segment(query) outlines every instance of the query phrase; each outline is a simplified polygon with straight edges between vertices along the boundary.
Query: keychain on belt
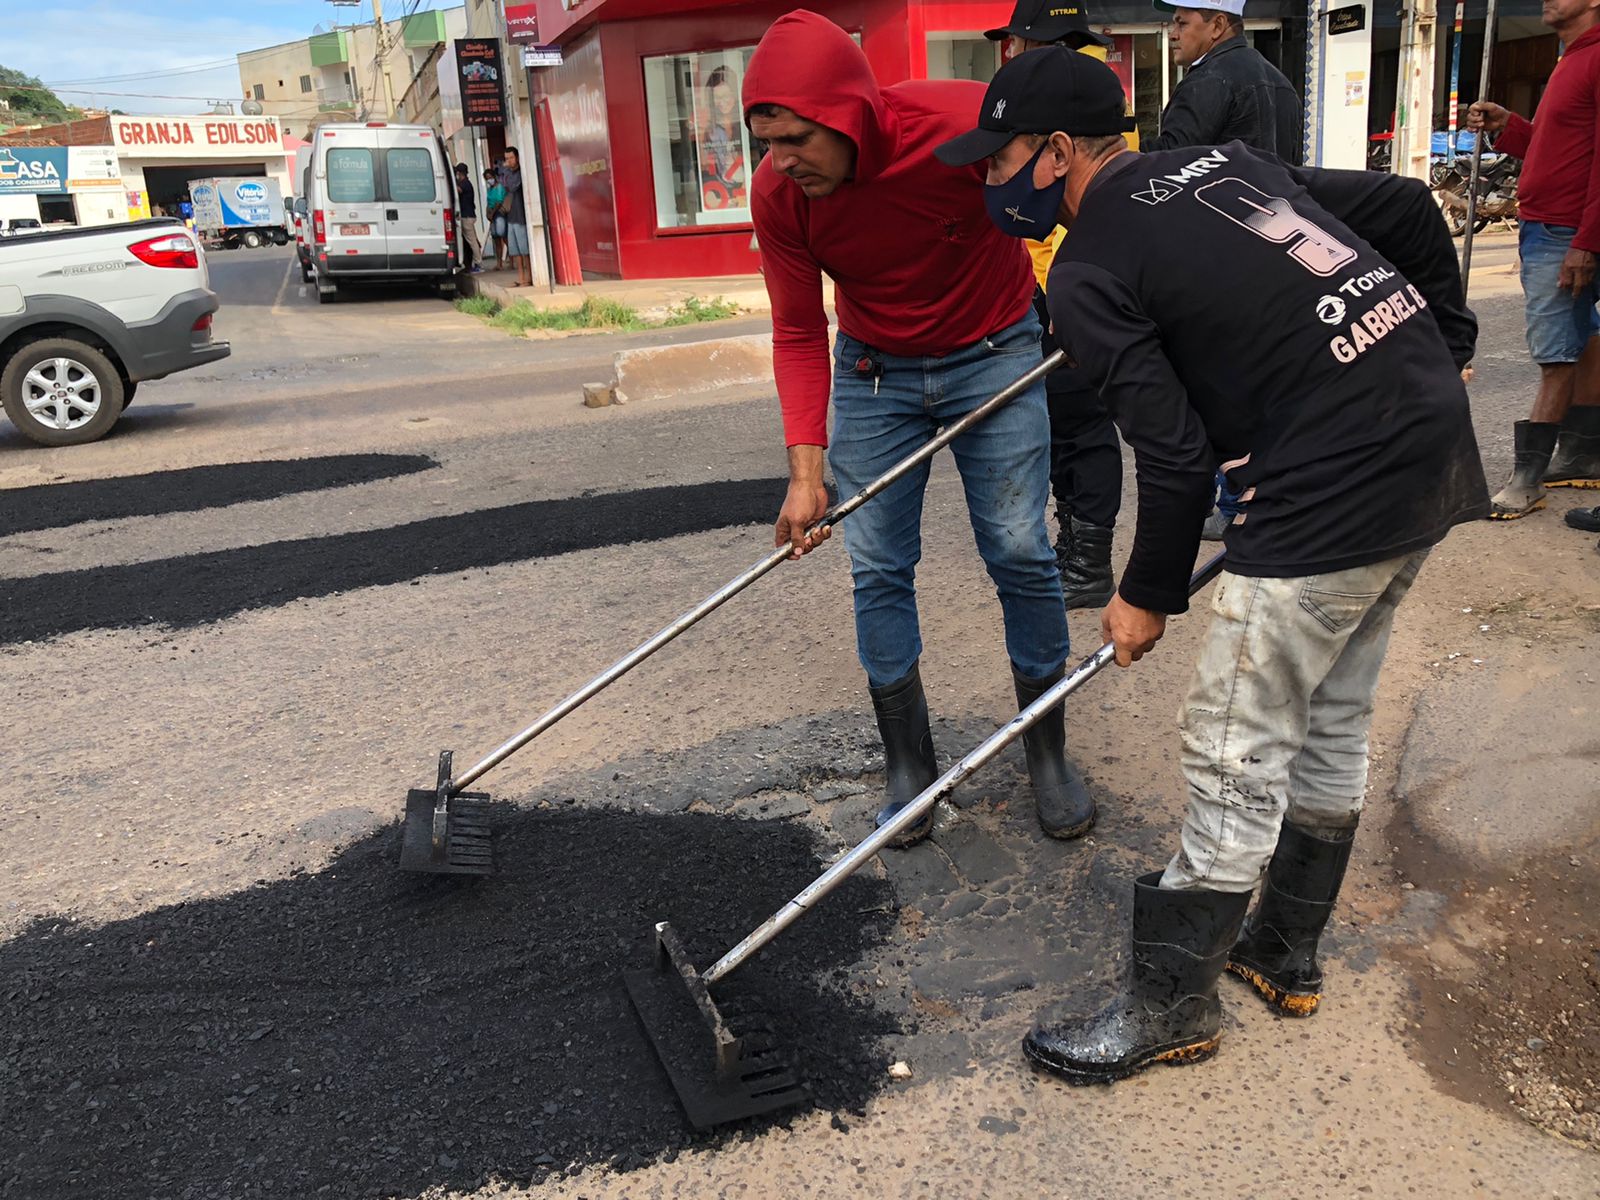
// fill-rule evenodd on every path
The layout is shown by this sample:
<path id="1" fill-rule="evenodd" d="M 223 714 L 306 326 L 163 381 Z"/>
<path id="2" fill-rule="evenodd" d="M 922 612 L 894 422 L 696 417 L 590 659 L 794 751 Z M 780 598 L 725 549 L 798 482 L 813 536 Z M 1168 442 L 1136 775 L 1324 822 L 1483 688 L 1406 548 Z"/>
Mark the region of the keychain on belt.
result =
<path id="1" fill-rule="evenodd" d="M 871 375 L 873 383 L 873 395 L 878 396 L 884 369 L 881 357 L 874 354 L 869 350 L 858 358 L 854 366 L 855 373 L 862 376 Z"/>

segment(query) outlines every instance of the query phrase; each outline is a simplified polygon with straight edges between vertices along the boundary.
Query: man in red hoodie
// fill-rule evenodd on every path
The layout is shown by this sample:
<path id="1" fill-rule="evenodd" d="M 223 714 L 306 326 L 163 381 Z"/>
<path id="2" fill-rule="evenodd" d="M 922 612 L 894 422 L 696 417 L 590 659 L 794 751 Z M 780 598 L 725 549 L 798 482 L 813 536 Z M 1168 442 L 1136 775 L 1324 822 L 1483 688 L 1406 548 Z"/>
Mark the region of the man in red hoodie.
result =
<path id="1" fill-rule="evenodd" d="M 1600 488 L 1600 297 L 1595 263 L 1600 252 L 1600 0 L 1544 0 L 1543 19 L 1559 36 L 1565 50 L 1540 99 L 1536 119 L 1531 122 L 1499 105 L 1481 100 L 1469 108 L 1468 127 L 1496 134 L 1495 150 L 1525 159 L 1518 185 L 1520 258 L 1529 352 L 1541 371 L 1540 388 L 1528 420 L 1514 425 L 1514 465 L 1509 479 L 1492 501 L 1491 518 L 1515 520 L 1545 506 L 1545 486 Z M 1580 528 L 1600 528 L 1600 511 L 1574 510 L 1568 522 Z"/>
<path id="2" fill-rule="evenodd" d="M 977 83 L 916 81 L 880 88 L 861 49 L 841 28 L 815 13 L 796 11 L 776 20 L 755 51 L 743 83 L 743 103 L 750 130 L 770 148 L 754 175 L 751 205 L 773 312 L 775 372 L 789 454 L 791 486 L 776 525 L 775 544 L 792 543 L 797 558 L 821 540 L 805 533 L 829 505 L 823 478 L 824 448 L 842 494 L 853 493 L 1040 362 L 1040 327 L 1032 307 L 1033 277 L 1021 243 L 1000 233 L 986 214 L 981 169 L 947 167 L 933 157 L 933 148 L 966 128 L 984 90 Z M 1025 707 L 1061 678 L 1069 646 L 1061 583 L 1046 526 L 1050 439 L 1044 387 L 1037 385 L 952 443 L 978 547 L 1000 597 L 1018 702 Z M 921 648 L 914 583 L 927 469 L 924 465 L 846 519 L 842 527 L 852 562 L 858 647 L 885 747 L 887 794 L 879 825 L 937 779 L 938 771 L 918 664 Z M 1026 752 L 1042 827 L 1051 837 L 1080 837 L 1093 823 L 1096 806 L 1065 755 L 1064 712 L 1059 708 L 1026 736 Z M 822 282 L 824 273 L 835 282 L 839 329 L 831 363 Z M 901 839 L 908 845 L 931 832 L 932 812 Z M 827 415 L 831 390 L 835 411 L 834 436 L 828 449 Z M 1051 212 L 1037 214 L 1041 237 L 1054 227 Z"/>

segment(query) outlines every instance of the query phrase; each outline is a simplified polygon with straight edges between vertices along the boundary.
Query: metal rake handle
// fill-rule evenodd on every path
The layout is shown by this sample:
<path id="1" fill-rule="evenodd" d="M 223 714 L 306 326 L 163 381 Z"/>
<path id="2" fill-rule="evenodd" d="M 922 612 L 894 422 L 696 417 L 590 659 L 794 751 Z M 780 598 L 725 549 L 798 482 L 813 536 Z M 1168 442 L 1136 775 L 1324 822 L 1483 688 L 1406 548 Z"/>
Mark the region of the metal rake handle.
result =
<path id="1" fill-rule="evenodd" d="M 933 806 L 1041 720 L 1043 716 L 1115 659 L 1114 645 L 1107 643 L 953 766 L 948 771 L 859 844 L 839 858 L 827 870 L 724 955 L 702 976 L 708 986 L 726 977 L 807 912 L 811 906 L 828 895 Z M 1222 572 L 1226 556 L 1219 552 L 1192 574 L 1188 587 L 1191 596 Z"/>
<path id="2" fill-rule="evenodd" d="M 791 557 L 791 547 L 786 545 L 773 551 L 555 705 L 525 729 L 506 741 L 475 765 L 447 783 L 448 795 L 455 795 L 676 638 Z M 830 528 L 936 454 L 970 428 L 1029 389 L 1066 360 L 1065 352 L 1057 350 L 1000 392 L 949 426 L 851 497 L 832 506 L 807 532 L 808 537 L 825 528 Z"/>

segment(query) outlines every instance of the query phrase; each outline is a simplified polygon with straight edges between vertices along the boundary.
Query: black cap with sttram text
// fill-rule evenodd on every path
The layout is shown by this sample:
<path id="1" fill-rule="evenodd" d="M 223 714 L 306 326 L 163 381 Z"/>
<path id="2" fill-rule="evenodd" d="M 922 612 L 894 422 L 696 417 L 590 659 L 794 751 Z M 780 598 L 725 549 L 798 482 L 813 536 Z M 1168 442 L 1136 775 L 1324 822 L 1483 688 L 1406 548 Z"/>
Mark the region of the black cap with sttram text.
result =
<path id="1" fill-rule="evenodd" d="M 949 166 L 966 166 L 998 152 L 1019 133 L 1048 134 L 1059 131 L 1075 137 L 1092 137 L 1123 133 L 1136 127 L 1133 119 L 1125 114 L 1126 98 L 1117 75 L 1101 61 L 1060 45 L 1031 50 L 1002 66 L 987 88 L 976 128 L 935 148 L 935 155 Z"/>
<path id="2" fill-rule="evenodd" d="M 1038 43 L 1062 43 L 1077 50 L 1092 43 L 1108 48 L 1113 44 L 1111 39 L 1090 29 L 1087 15 L 1079 0 L 1018 0 L 1008 23 L 1004 26 L 986 31 L 984 37 L 995 42 L 1011 36 Z"/>

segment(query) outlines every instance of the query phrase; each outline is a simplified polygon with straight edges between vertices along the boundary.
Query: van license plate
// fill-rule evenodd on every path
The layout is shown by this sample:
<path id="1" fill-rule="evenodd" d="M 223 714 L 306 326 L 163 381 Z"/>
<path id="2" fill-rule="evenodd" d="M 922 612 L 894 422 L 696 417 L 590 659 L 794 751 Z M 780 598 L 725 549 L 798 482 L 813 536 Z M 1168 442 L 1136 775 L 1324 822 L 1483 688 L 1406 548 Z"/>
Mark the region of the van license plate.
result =
<path id="1" fill-rule="evenodd" d="M 342 224 L 339 228 L 341 235 L 346 236 L 366 236 L 370 235 L 370 224 Z"/>

